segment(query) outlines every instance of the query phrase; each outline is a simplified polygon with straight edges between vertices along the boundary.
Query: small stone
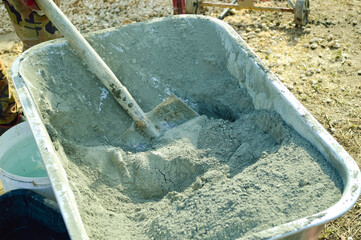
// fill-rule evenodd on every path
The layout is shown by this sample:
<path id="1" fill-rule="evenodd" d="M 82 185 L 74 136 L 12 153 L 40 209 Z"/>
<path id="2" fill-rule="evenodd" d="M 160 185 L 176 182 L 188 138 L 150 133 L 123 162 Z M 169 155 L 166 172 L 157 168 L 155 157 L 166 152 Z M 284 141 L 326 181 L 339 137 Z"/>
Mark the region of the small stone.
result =
<path id="1" fill-rule="evenodd" d="M 321 73 L 321 69 L 319 68 L 317 68 L 316 71 L 316 73 Z"/>
<path id="2" fill-rule="evenodd" d="M 309 48 L 311 46 L 308 44 L 303 44 L 304 49 L 305 48 Z"/>
<path id="3" fill-rule="evenodd" d="M 328 45 L 329 48 L 333 48 L 333 46 L 337 43 L 335 41 L 331 41 Z"/>
<path id="4" fill-rule="evenodd" d="M 258 33 L 262 31 L 258 28 L 256 29 L 255 30 L 256 33 Z"/>
<path id="5" fill-rule="evenodd" d="M 300 74 L 300 78 L 302 78 L 306 77 L 305 74 Z"/>
<path id="6" fill-rule="evenodd" d="M 315 43 L 312 43 L 310 47 L 311 47 L 312 50 L 314 50 L 319 46 Z"/>
<path id="7" fill-rule="evenodd" d="M 312 43 L 317 43 L 322 39 L 318 38 L 315 38 L 311 39 L 309 43 L 311 44 Z"/>
<path id="8" fill-rule="evenodd" d="M 357 74 L 360 76 L 361 76 L 361 70 L 359 70 Z"/>
<path id="9" fill-rule="evenodd" d="M 358 25 L 357 24 L 357 21 L 353 21 L 352 24 L 354 26 Z"/>
<path id="10" fill-rule="evenodd" d="M 334 46 L 332 47 L 336 49 L 340 48 L 340 44 L 336 42 Z"/>
<path id="11" fill-rule="evenodd" d="M 308 71 L 306 72 L 306 76 L 312 76 L 314 74 L 312 72 Z"/>
<path id="12" fill-rule="evenodd" d="M 329 35 L 328 35 L 326 39 L 328 40 L 326 41 L 329 41 L 333 40 L 334 36 L 331 34 Z"/>
<path id="13" fill-rule="evenodd" d="M 326 101 L 328 104 L 332 102 L 333 101 L 329 98 L 327 99 L 326 100 Z"/>
<path id="14" fill-rule="evenodd" d="M 313 80 L 312 83 L 312 85 L 317 85 L 318 81 L 317 80 Z"/>
<path id="15" fill-rule="evenodd" d="M 343 63 L 349 66 L 352 66 L 352 61 L 348 60 L 347 60 Z"/>
<path id="16" fill-rule="evenodd" d="M 303 91 L 302 89 L 298 89 L 297 91 L 300 95 L 301 93 L 302 95 Z"/>
<path id="17" fill-rule="evenodd" d="M 266 52 L 268 55 L 272 53 L 272 50 L 270 49 L 269 48 Z"/>
<path id="18" fill-rule="evenodd" d="M 249 27 L 247 27 L 246 30 L 247 32 L 251 32 L 253 30 Z"/>
<path id="19" fill-rule="evenodd" d="M 288 86 L 286 87 L 290 90 L 293 90 L 295 88 L 292 86 Z"/>
<path id="20" fill-rule="evenodd" d="M 309 34 L 311 31 L 311 29 L 309 28 L 305 28 L 304 30 L 304 34 L 305 33 Z"/>
<path id="21" fill-rule="evenodd" d="M 306 72 L 311 72 L 313 75 L 315 72 L 316 71 L 312 68 L 310 68 L 306 70 L 308 71 Z"/>
<path id="22" fill-rule="evenodd" d="M 340 89 L 341 91 L 345 91 L 345 88 L 341 87 Z"/>

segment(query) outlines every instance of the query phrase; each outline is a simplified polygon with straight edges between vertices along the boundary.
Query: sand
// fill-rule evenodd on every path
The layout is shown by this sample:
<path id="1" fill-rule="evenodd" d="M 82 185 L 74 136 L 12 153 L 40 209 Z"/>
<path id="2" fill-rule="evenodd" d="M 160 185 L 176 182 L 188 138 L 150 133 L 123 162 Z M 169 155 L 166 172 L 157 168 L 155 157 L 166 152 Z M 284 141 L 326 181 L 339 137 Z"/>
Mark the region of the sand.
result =
<path id="1" fill-rule="evenodd" d="M 120 140 L 122 133 L 128 129 L 132 122 L 108 92 L 84 66 L 69 47 L 51 47 L 23 61 L 23 70 L 31 80 L 30 90 L 42 116 L 43 121 L 62 160 L 88 234 L 91 239 L 233 239 L 250 236 L 257 232 L 325 210 L 340 199 L 343 187 L 341 178 L 316 149 L 285 123 L 276 112 L 254 109 L 251 98 L 239 82 L 224 66 L 227 61 L 214 31 L 204 30 L 200 35 L 196 28 L 204 29 L 202 20 L 191 25 L 200 41 L 196 42 L 182 34 L 191 24 L 185 20 L 177 25 L 171 20 L 160 23 L 124 27 L 119 33 L 104 32 L 104 36 L 94 36 L 90 41 L 98 51 L 105 56 L 108 63 L 144 110 L 149 111 L 171 94 L 176 94 L 201 115 L 169 131 L 150 142 L 142 152 L 131 148 Z M 168 41 L 169 39 L 185 42 L 186 48 Z M 142 39 L 133 38 L 137 32 L 145 33 Z M 171 31 L 163 34 L 162 29 L 171 27 Z M 172 38 L 176 33 L 181 35 L 179 39 Z M 173 61 L 169 61 L 168 56 L 172 56 Z"/>

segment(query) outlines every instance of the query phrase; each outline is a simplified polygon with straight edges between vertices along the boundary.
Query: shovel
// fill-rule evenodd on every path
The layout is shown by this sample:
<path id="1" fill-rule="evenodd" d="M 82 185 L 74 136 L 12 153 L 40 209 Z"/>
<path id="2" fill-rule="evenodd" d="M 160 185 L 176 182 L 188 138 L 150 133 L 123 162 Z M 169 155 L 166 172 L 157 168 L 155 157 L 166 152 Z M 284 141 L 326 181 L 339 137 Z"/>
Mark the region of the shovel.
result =
<path id="1" fill-rule="evenodd" d="M 80 56 L 87 64 L 91 70 L 112 94 L 116 100 L 133 120 L 134 121 L 131 129 L 136 131 L 141 134 L 151 138 L 158 137 L 164 132 L 171 128 L 181 124 L 199 115 L 198 114 L 177 97 L 173 95 L 169 97 L 163 102 L 157 106 L 150 112 L 145 114 L 130 94 L 124 85 L 120 82 L 112 71 L 90 45 L 75 27 L 67 18 L 52 0 L 36 0 L 36 2 L 40 8 L 47 16 L 57 28 L 70 43 Z M 125 134 L 129 136 L 129 131 Z"/>

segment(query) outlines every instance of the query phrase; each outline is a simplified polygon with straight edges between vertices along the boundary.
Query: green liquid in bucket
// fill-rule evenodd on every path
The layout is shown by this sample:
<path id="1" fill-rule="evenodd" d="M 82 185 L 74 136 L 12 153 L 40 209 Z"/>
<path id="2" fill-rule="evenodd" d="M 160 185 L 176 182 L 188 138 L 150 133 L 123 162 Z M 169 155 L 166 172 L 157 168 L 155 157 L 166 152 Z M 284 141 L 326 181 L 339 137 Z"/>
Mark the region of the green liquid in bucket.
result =
<path id="1" fill-rule="evenodd" d="M 0 161 L 1 163 L 1 168 L 7 172 L 17 176 L 37 178 L 38 177 L 47 177 L 47 174 L 41 156 L 39 152 L 36 144 L 33 138 L 29 137 L 20 141 L 20 142 L 13 146 L 2 156 Z"/>

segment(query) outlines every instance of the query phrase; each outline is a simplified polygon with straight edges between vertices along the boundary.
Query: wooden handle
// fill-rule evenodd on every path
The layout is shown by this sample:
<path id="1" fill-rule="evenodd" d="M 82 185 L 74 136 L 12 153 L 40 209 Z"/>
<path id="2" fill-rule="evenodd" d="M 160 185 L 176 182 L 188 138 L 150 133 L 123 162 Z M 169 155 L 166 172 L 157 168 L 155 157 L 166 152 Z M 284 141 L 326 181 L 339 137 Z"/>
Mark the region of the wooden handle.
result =
<path id="1" fill-rule="evenodd" d="M 36 0 L 36 2 L 40 8 L 70 43 L 84 61 L 85 61 L 92 71 L 112 94 L 116 100 L 131 117 L 135 124 L 135 128 L 144 130 L 149 136 L 159 136 L 159 132 L 145 114 L 124 86 L 120 82 L 112 71 L 90 45 L 75 27 L 52 0 Z"/>

